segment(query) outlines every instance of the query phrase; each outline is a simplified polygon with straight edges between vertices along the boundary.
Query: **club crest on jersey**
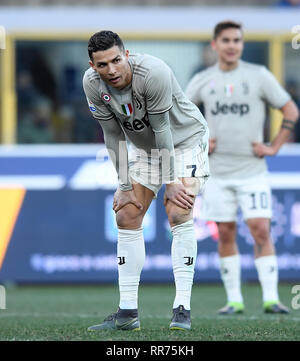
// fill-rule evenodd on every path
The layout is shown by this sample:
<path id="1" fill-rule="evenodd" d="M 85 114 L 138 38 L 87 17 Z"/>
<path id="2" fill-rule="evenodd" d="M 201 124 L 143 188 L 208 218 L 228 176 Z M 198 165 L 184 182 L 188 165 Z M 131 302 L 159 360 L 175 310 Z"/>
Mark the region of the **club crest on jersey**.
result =
<path id="1" fill-rule="evenodd" d="M 233 93 L 233 85 L 231 84 L 227 84 L 224 89 L 226 97 L 231 97 Z"/>
<path id="2" fill-rule="evenodd" d="M 95 112 L 96 110 L 96 108 L 94 104 L 88 99 L 89 108 L 91 112 Z"/>
<path id="3" fill-rule="evenodd" d="M 142 109 L 142 104 L 136 93 L 137 92 L 133 92 L 133 95 L 137 109 L 140 110 Z"/>
<path id="4" fill-rule="evenodd" d="M 132 104 L 130 103 L 126 104 L 121 104 L 122 110 L 124 114 L 129 116 L 130 115 L 132 114 L 133 110 Z"/>
<path id="5" fill-rule="evenodd" d="M 103 101 L 104 99 L 105 102 L 109 102 L 111 100 L 111 96 L 109 94 L 105 93 L 103 93 L 101 97 Z"/>

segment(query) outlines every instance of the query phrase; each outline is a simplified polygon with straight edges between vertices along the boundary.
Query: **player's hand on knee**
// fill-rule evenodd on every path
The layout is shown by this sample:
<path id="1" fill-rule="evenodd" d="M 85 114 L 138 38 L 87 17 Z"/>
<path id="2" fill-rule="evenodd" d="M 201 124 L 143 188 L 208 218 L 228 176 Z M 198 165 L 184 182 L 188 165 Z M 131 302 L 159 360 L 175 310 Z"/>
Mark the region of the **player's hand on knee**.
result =
<path id="1" fill-rule="evenodd" d="M 127 191 L 123 191 L 119 189 L 115 192 L 113 202 L 113 209 L 116 213 L 117 212 L 126 205 L 131 204 L 135 205 L 138 209 L 142 210 L 143 209 L 143 205 L 138 201 L 135 195 L 134 190 Z"/>
<path id="2" fill-rule="evenodd" d="M 186 189 L 182 183 L 172 183 L 166 185 L 166 189 L 164 197 L 164 204 L 166 204 L 166 201 L 169 200 L 176 204 L 178 206 L 184 209 L 190 209 L 193 207 L 194 201 L 194 195 L 187 188 Z"/>

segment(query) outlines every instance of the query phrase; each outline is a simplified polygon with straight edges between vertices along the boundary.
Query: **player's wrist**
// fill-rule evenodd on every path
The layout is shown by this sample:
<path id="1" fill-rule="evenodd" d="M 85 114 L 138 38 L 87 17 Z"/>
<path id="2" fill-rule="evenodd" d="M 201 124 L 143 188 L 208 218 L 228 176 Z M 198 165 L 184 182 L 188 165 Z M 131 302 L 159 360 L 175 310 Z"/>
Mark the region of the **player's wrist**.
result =
<path id="1" fill-rule="evenodd" d="M 277 146 L 273 144 L 270 144 L 269 147 L 271 150 L 271 154 L 269 155 L 276 155 L 279 150 L 280 147 Z"/>
<path id="2" fill-rule="evenodd" d="M 124 192 L 129 191 L 130 191 L 134 188 L 133 187 L 131 183 L 126 184 L 122 183 L 119 183 L 119 189 Z"/>
<path id="3" fill-rule="evenodd" d="M 180 182 L 179 178 L 175 178 L 175 179 L 168 182 L 166 182 L 166 186 L 177 184 L 181 184 L 181 180 Z"/>

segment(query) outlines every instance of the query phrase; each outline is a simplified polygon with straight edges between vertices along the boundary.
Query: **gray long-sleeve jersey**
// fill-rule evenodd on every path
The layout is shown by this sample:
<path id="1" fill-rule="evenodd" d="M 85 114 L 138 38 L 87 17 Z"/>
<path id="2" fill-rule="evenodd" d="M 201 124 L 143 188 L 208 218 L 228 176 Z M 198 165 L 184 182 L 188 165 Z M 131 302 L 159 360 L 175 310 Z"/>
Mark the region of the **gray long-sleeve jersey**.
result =
<path id="1" fill-rule="evenodd" d="M 145 54 L 134 54 L 129 57 L 129 62 L 132 72 L 132 83 L 124 89 L 118 90 L 106 84 L 95 71 L 91 68 L 86 71 L 83 80 L 83 86 L 91 112 L 103 128 L 106 146 L 114 151 L 116 158 L 116 166 L 118 167 L 121 154 L 116 148 L 120 146 L 114 142 L 124 140 L 150 154 L 153 149 L 173 148 L 184 149 L 190 149 L 201 142 L 208 130 L 206 121 L 198 109 L 185 95 L 181 89 L 172 71 L 161 59 Z M 205 176 L 208 170 L 203 170 Z M 159 115 L 165 113 L 164 117 Z"/>

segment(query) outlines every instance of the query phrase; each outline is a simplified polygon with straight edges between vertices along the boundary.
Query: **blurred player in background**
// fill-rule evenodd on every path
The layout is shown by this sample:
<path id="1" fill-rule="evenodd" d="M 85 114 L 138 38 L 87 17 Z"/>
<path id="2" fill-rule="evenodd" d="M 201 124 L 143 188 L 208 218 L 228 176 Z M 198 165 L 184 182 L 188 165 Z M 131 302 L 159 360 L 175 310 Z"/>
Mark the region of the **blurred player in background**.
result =
<path id="1" fill-rule="evenodd" d="M 219 250 L 221 275 L 225 288 L 228 302 L 225 307 L 219 310 L 220 314 L 241 313 L 245 309 L 241 289 L 239 252 L 236 242 L 236 224 L 237 208 L 241 207 L 244 218 L 255 241 L 254 250 L 256 267 L 263 294 L 263 305 L 265 313 L 288 313 L 288 309 L 280 303 L 278 293 L 278 274 L 276 253 L 270 234 L 270 220 L 272 215 L 271 194 L 270 187 L 267 181 L 267 172 L 265 156 L 273 156 L 288 139 L 294 128 L 298 115 L 298 109 L 288 93 L 283 89 L 273 75 L 263 66 L 248 63 L 240 60 L 243 49 L 243 35 L 241 25 L 230 21 L 216 24 L 212 46 L 218 57 L 218 63 L 195 75 L 188 84 L 186 95 L 196 104 L 203 103 L 210 132 L 209 148 L 211 176 L 206 186 L 203 197 L 203 217 L 208 220 L 217 222 L 219 234 L 218 252 Z M 281 129 L 270 144 L 263 144 L 263 134 L 265 115 L 265 103 L 281 110 L 283 117 Z"/>
<path id="2" fill-rule="evenodd" d="M 105 143 L 118 174 L 119 186 L 114 196 L 113 206 L 118 227 L 118 245 L 117 252 L 118 262 L 120 301 L 118 311 L 109 316 L 99 325 L 91 326 L 89 330 L 117 329 L 128 330 L 140 330 L 140 322 L 138 316 L 138 290 L 140 275 L 145 259 L 145 251 L 142 224 L 144 215 L 163 184 L 166 184 L 164 203 L 173 235 L 172 250 L 172 259 L 176 290 L 170 329 L 186 330 L 191 328 L 190 311 L 190 301 L 197 250 L 197 241 L 194 233 L 193 208 L 195 197 L 202 189 L 208 174 L 208 130 L 206 122 L 197 107 L 185 97 L 169 67 L 161 60 L 149 55 L 129 54 L 118 35 L 110 31 L 101 31 L 91 36 L 88 46 L 91 67 L 84 75 L 83 86 L 91 112 L 103 128 Z"/>

